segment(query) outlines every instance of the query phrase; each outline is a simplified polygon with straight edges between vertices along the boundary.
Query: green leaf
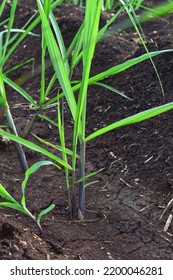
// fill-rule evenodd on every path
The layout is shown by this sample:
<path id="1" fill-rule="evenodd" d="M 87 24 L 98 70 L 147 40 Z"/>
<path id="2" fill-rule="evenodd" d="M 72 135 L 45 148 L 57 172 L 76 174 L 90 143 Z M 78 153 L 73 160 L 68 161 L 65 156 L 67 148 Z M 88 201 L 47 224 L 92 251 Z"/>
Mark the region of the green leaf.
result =
<path id="1" fill-rule="evenodd" d="M 4 136 L 30 149 L 38 152 L 48 157 L 53 160 L 57 163 L 60 164 L 69 169 L 72 170 L 72 167 L 65 162 L 57 156 L 50 152 L 35 144 L 27 140 L 20 137 L 14 136 L 13 134 L 6 132 L 1 129 L 0 130 L 0 135 Z"/>
<path id="2" fill-rule="evenodd" d="M 173 8 L 173 5 L 172 0 L 169 2 L 171 3 L 164 3 L 164 0 L 162 4 L 158 6 L 153 9 L 150 9 L 149 11 L 141 13 L 138 18 L 139 23 L 141 24 L 145 22 L 150 21 L 152 25 L 152 23 L 151 21 L 162 16 L 164 16 L 172 12 Z M 123 21 L 120 21 L 120 23 L 113 25 L 112 25 L 111 29 L 106 32 L 106 34 L 107 36 L 114 35 L 120 31 L 121 30 L 125 30 L 129 29 L 133 27 L 133 24 L 130 19 L 127 19 Z M 128 5 L 130 1 L 129 2 L 128 0 L 126 5 Z"/>
<path id="3" fill-rule="evenodd" d="M 14 21 L 16 9 L 17 7 L 17 1 L 12 1 L 10 11 L 10 15 L 8 24 L 7 33 L 4 44 L 3 54 L 3 58 L 5 57 L 8 45 L 9 39 L 10 39 L 11 31 Z"/>
<path id="4" fill-rule="evenodd" d="M 13 203 L 17 203 L 17 202 L 6 190 L 2 185 L 1 183 L 0 185 L 0 196 Z"/>
<path id="5" fill-rule="evenodd" d="M 67 73 L 68 77 L 70 73 L 70 71 L 68 61 L 66 57 L 66 50 L 62 34 L 61 35 L 61 31 L 57 22 L 57 20 L 53 13 L 51 11 L 50 15 L 50 19 L 53 29 L 55 33 L 56 39 L 58 43 L 61 53 L 63 60 L 64 58 L 64 63 Z"/>
<path id="6" fill-rule="evenodd" d="M 0 106 L 2 109 L 6 109 L 7 105 L 6 93 L 4 83 L 2 71 L 1 67 L 0 70 Z"/>
<path id="7" fill-rule="evenodd" d="M 42 119 L 46 120 L 47 121 L 56 127 L 58 127 L 58 126 L 57 122 L 56 122 L 50 118 L 45 115 L 42 114 L 38 114 L 38 116 Z M 36 135 L 35 136 L 36 138 Z"/>
<path id="8" fill-rule="evenodd" d="M 4 82 L 6 83 L 12 88 L 21 94 L 25 99 L 29 101 L 29 103 L 33 105 L 33 107 L 37 108 L 38 107 L 36 103 L 29 94 L 14 82 L 10 79 L 4 75 L 3 76 Z"/>
<path id="9" fill-rule="evenodd" d="M 7 0 L 3 0 L 1 1 L 0 10 L 0 18 L 1 16 L 1 15 L 5 7 L 6 1 Z"/>
<path id="10" fill-rule="evenodd" d="M 144 54 L 138 57 L 133 58 L 126 61 L 121 64 L 114 66 L 111 68 L 103 72 L 91 77 L 88 81 L 88 85 L 91 85 L 97 82 L 114 75 L 122 72 L 146 60 L 156 56 L 159 55 L 166 53 L 173 52 L 173 49 L 169 49 L 167 50 L 155 51 L 147 53 Z M 81 88 L 81 82 L 76 85 L 72 87 L 73 92 L 75 92 Z M 55 97 L 48 101 L 45 105 L 45 107 L 52 103 L 57 101 L 57 97 Z M 65 94 L 63 93 L 62 92 L 59 96 L 61 97 Z"/>
<path id="11" fill-rule="evenodd" d="M 29 64 L 29 63 L 34 61 L 34 58 L 31 58 L 27 60 L 18 64 L 11 68 L 5 71 L 4 74 L 6 75 L 12 72 L 25 65 Z"/>
<path id="12" fill-rule="evenodd" d="M 80 138 L 80 141 L 83 141 L 85 137 L 86 117 L 87 95 L 89 80 L 91 65 L 96 45 L 96 41 L 97 37 L 101 10 L 102 1 L 100 0 L 96 1 L 88 0 L 86 3 L 85 17 L 84 21 L 85 21 L 83 33 L 83 66 L 82 79 L 79 92 L 77 105 L 77 109 L 75 119 L 73 134 L 73 147 L 74 155 L 72 161 L 72 166 L 74 167 L 76 159 L 76 154 L 78 138 Z"/>
<path id="13" fill-rule="evenodd" d="M 12 45 L 11 43 L 11 47 L 8 50 L 4 59 L 3 64 L 6 62 L 15 50 L 17 47 L 21 42 L 29 33 L 30 32 L 39 24 L 41 19 L 39 18 L 41 17 L 37 17 L 27 28 L 24 32 L 18 39 L 14 41 Z M 57 6 L 58 5 L 63 1 L 61 0 L 56 0 L 58 1 L 54 1 L 51 5 L 51 10 L 55 9 Z M 1 52 L 1 47 L 0 50 Z M 14 0 L 13 2 L 15 2 Z"/>
<path id="14" fill-rule="evenodd" d="M 110 131 L 115 129 L 121 127 L 144 121 L 153 117 L 161 114 L 169 110 L 173 109 L 173 102 L 147 110 L 134 115 L 121 120 L 107 126 L 98 130 L 86 137 L 85 141 L 87 142 Z"/>
<path id="15" fill-rule="evenodd" d="M 38 7 L 40 14 L 42 22 L 43 30 L 46 41 L 46 42 L 51 60 L 58 79 L 65 95 L 67 101 L 73 117 L 73 119 L 75 119 L 76 113 L 76 103 L 68 75 L 64 62 L 63 58 L 60 51 L 59 47 L 55 39 L 55 38 L 45 14 L 40 0 L 37 0 Z"/>
<path id="16" fill-rule="evenodd" d="M 173 49 L 171 49 L 167 50 L 157 51 L 146 53 L 138 57 L 133 58 L 128 60 L 121 64 L 115 66 L 105 71 L 94 76 L 89 79 L 89 84 L 92 84 L 96 82 L 104 79 L 108 77 L 119 73 L 124 71 L 129 68 L 155 56 L 159 55 L 164 53 L 173 52 Z M 80 86 L 78 85 L 76 86 L 75 87 L 77 88 Z M 74 90 L 74 86 L 73 89 Z"/>
<path id="17" fill-rule="evenodd" d="M 22 198 L 21 202 L 22 206 L 26 208 L 25 197 L 25 193 L 26 185 L 28 180 L 31 175 L 32 174 L 36 172 L 40 167 L 47 165 L 54 165 L 54 163 L 50 161 L 46 160 L 48 161 L 41 161 L 34 164 L 25 172 L 25 177 L 22 183 Z"/>
<path id="18" fill-rule="evenodd" d="M 46 214 L 53 210 L 55 206 L 55 204 L 51 204 L 49 207 L 40 212 L 39 216 L 37 218 L 37 223 L 40 224 L 41 218 Z"/>
<path id="19" fill-rule="evenodd" d="M 94 176 L 104 170 L 104 168 L 103 168 L 99 170 L 91 173 L 87 175 L 82 178 L 81 178 L 76 182 L 78 183 L 82 182 Z"/>
<path id="20" fill-rule="evenodd" d="M 0 206 L 11 208 L 19 211 L 25 214 L 27 214 L 27 213 L 23 207 L 18 203 L 4 202 L 0 202 Z"/>
<path id="21" fill-rule="evenodd" d="M 94 84 L 105 88 L 123 97 L 131 101 L 134 99 L 132 99 L 127 96 L 122 92 L 118 90 L 111 86 L 107 85 L 103 83 L 97 82 L 94 83 Z"/>
<path id="22" fill-rule="evenodd" d="M 84 188 L 85 186 L 85 188 L 90 186 L 99 182 L 98 179 L 97 181 L 93 181 L 86 184 L 85 184 Z"/>
<path id="23" fill-rule="evenodd" d="M 55 145 L 47 141 L 46 141 L 34 134 L 32 134 L 38 141 L 56 150 L 62 152 L 62 147 L 57 145 Z M 66 154 L 71 156 L 73 155 L 73 151 L 69 150 L 71 149 L 65 148 L 65 152 Z M 79 157 L 79 155 L 75 155 L 77 156 L 78 159 Z"/>

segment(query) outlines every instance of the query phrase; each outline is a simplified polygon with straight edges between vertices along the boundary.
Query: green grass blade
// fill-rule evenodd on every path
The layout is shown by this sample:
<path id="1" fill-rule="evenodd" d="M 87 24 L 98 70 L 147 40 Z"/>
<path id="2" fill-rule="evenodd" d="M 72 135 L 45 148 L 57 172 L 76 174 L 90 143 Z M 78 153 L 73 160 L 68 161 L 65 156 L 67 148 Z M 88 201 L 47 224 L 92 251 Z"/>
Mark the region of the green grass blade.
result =
<path id="1" fill-rule="evenodd" d="M 45 100 L 47 98 L 51 90 L 57 79 L 56 74 L 54 74 L 51 79 L 46 89 L 45 96 Z M 47 102 L 43 103 L 45 104 Z M 44 104 L 43 106 L 44 108 Z"/>
<path id="2" fill-rule="evenodd" d="M 16 10 L 18 1 L 12 1 L 12 3 L 10 11 L 10 15 L 8 24 L 8 28 L 6 37 L 3 50 L 3 56 L 4 58 L 6 53 L 9 40 L 10 39 L 11 31 L 13 24 Z"/>
<path id="3" fill-rule="evenodd" d="M 49 16 L 51 9 L 51 0 L 45 0 L 47 1 L 43 1 L 43 5 L 45 13 L 48 19 L 49 17 Z"/>
<path id="4" fill-rule="evenodd" d="M 154 51 L 155 52 L 146 53 L 138 57 L 134 58 L 128 60 L 123 63 L 113 67 L 105 71 L 90 78 L 89 77 L 88 84 L 89 85 L 91 85 L 99 81 L 103 80 L 108 77 L 122 72 L 148 59 L 150 59 L 150 57 L 153 57 L 162 54 L 166 53 L 173 52 L 173 49 L 168 49 L 170 50 Z M 45 107 L 55 102 L 57 102 L 57 97 L 52 98 L 52 99 L 45 103 Z M 78 84 L 72 87 L 73 92 L 74 92 L 78 91 L 81 87 L 81 83 L 78 83 Z M 60 97 L 64 97 L 64 93 L 62 93 L 58 96 Z"/>
<path id="5" fill-rule="evenodd" d="M 90 186 L 99 182 L 98 180 L 94 181 L 88 183 L 84 185 L 85 188 Z"/>
<path id="6" fill-rule="evenodd" d="M 79 34 L 78 39 L 75 46 L 73 51 L 72 56 L 71 68 L 74 69 L 77 65 L 82 57 L 82 52 L 80 53 L 82 47 L 83 41 L 83 37 L 82 35 L 83 29 L 81 29 L 81 33 Z"/>
<path id="7" fill-rule="evenodd" d="M 96 85 L 106 88 L 106 89 L 115 93 L 121 96 L 122 97 L 123 97 L 131 101 L 134 100 L 130 98 L 122 92 L 118 90 L 113 87 L 100 82 L 97 82 L 93 84 Z"/>
<path id="8" fill-rule="evenodd" d="M 40 14 L 42 20 L 42 24 L 44 29 L 44 34 L 46 41 L 50 57 L 55 70 L 56 74 L 64 93 L 70 109 L 72 115 L 75 120 L 76 112 L 76 103 L 69 79 L 66 70 L 64 63 L 64 61 L 62 57 L 58 46 L 53 33 L 50 26 L 45 14 L 40 0 L 37 0 L 37 2 Z"/>
<path id="9" fill-rule="evenodd" d="M 171 1 L 167 3 L 162 3 L 162 4 L 152 9 L 149 10 L 151 11 L 144 12 L 141 14 L 140 15 L 138 19 L 140 24 L 145 23 L 143 22 L 151 21 L 155 19 L 166 15 L 172 12 L 173 8 L 173 2 Z M 133 27 L 133 25 L 130 19 L 128 19 L 121 22 L 112 26 L 112 27 L 110 31 L 106 32 L 106 36 L 114 35 L 120 31 L 118 30 L 126 30 L 132 27 Z"/>
<path id="10" fill-rule="evenodd" d="M 173 102 L 147 110 L 134 115 L 121 120 L 116 122 L 98 130 L 86 137 L 85 141 L 87 142 L 110 131 L 118 128 L 136 123 L 141 122 L 145 120 L 149 119 L 156 116 L 168 111 L 169 110 L 173 109 Z"/>
<path id="11" fill-rule="evenodd" d="M 86 109 L 87 91 L 91 65 L 93 57 L 96 44 L 96 40 L 98 32 L 98 27 L 100 18 L 101 8 L 102 1 L 100 0 L 96 1 L 88 0 L 86 4 L 85 19 L 85 23 L 83 35 L 83 66 L 82 79 L 78 100 L 77 108 L 77 112 L 75 122 L 75 124 L 73 142 L 73 148 L 74 152 L 76 150 L 77 140 L 78 134 L 82 132 L 82 138 L 84 138 L 85 132 L 86 113 Z M 82 125 L 80 122 L 82 117 Z M 76 158 L 74 155 L 74 159 Z M 83 142 L 83 139 L 79 139 L 82 140 Z"/>
<path id="12" fill-rule="evenodd" d="M 39 24 L 40 20 L 39 16 L 38 18 L 33 21 L 29 26 L 20 36 L 12 45 L 6 54 L 4 58 L 3 65 L 6 62 L 15 50 L 17 47 L 28 34 L 30 32 Z"/>
<path id="13" fill-rule="evenodd" d="M 0 5 L 0 18 L 1 16 L 3 11 L 7 0 L 2 0 L 2 1 Z"/>
<path id="14" fill-rule="evenodd" d="M 2 185 L 1 183 L 0 185 L 0 196 L 13 203 L 16 203 L 17 202 L 7 191 Z"/>
<path id="15" fill-rule="evenodd" d="M 46 160 L 48 161 L 41 161 L 34 164 L 29 168 L 28 169 L 25 173 L 25 175 L 24 179 L 22 183 L 22 196 L 21 203 L 24 208 L 26 208 L 25 197 L 25 191 L 27 182 L 30 176 L 34 173 L 41 167 L 47 165 L 54 165 L 54 163 L 50 161 Z"/>
<path id="16" fill-rule="evenodd" d="M 142 33 L 143 35 L 143 31 L 138 19 L 133 8 L 133 7 L 132 3 L 130 6 L 125 8 L 128 15 L 133 25 L 133 26 L 139 37 L 145 50 L 149 55 L 150 56 L 149 51 L 141 34 Z M 156 74 L 160 85 L 162 94 L 164 98 L 164 91 L 161 79 L 152 58 L 150 57 L 149 58 Z M 119 1 L 125 6 L 125 2 L 122 0 Z"/>
<path id="17" fill-rule="evenodd" d="M 0 135 L 4 136 L 30 149 L 40 153 L 55 161 L 56 163 L 61 165 L 71 170 L 72 170 L 72 167 L 66 163 L 60 158 L 52 153 L 33 143 L 20 137 L 17 137 L 12 134 L 11 134 L 0 129 Z"/>
<path id="18" fill-rule="evenodd" d="M 2 71 L 2 70 L 0 67 L 0 106 L 2 109 L 6 109 L 7 107 L 7 102 L 5 89 L 3 76 Z"/>
<path id="19" fill-rule="evenodd" d="M 101 169 L 97 171 L 95 171 L 87 175 L 82 178 L 81 178 L 76 182 L 79 183 L 88 179 L 96 175 L 104 170 L 104 168 Z"/>
<path id="20" fill-rule="evenodd" d="M 22 34 L 12 45 L 8 51 L 5 57 L 4 58 L 3 65 L 6 62 L 15 50 L 17 47 L 21 42 L 28 34 L 30 32 L 39 24 L 41 20 L 40 16 L 38 16 L 26 29 Z M 63 0 L 58 0 L 54 1 L 51 5 L 51 10 L 55 9 Z"/>
<path id="21" fill-rule="evenodd" d="M 138 57 L 133 58 L 126 61 L 121 64 L 114 66 L 109 69 L 90 78 L 89 77 L 88 84 L 89 85 L 91 85 L 106 78 L 111 76 L 122 72 L 148 59 L 150 59 L 150 57 L 154 57 L 165 53 L 173 52 L 173 49 L 169 49 L 167 50 L 155 51 L 147 53 L 146 53 Z M 75 92 L 81 88 L 81 82 L 76 85 L 72 87 L 73 92 Z M 57 97 L 53 98 L 46 103 L 45 106 L 55 102 L 57 101 Z M 65 94 L 61 92 L 60 97 L 61 97 Z"/>
<path id="22" fill-rule="evenodd" d="M 30 62 L 34 62 L 32 61 L 35 59 L 31 58 L 27 60 L 18 64 L 11 68 L 3 72 L 5 75 L 6 75 L 18 69 L 19 68 L 24 66 L 25 65 L 29 64 Z"/>
<path id="23" fill-rule="evenodd" d="M 53 29 L 55 33 L 56 39 L 58 43 L 61 54 L 63 59 L 64 59 L 64 63 L 66 71 L 68 76 L 70 75 L 70 70 L 67 57 L 66 54 L 66 50 L 64 42 L 59 26 L 55 17 L 53 13 L 51 11 L 50 16 L 50 20 L 53 27 Z"/>
<path id="24" fill-rule="evenodd" d="M 171 49 L 167 50 L 157 51 L 146 53 L 138 57 L 134 58 L 128 60 L 123 63 L 113 67 L 101 73 L 94 76 L 89 79 L 89 84 L 92 84 L 96 82 L 104 79 L 110 76 L 117 74 L 126 70 L 131 67 L 136 65 L 148 59 L 150 59 L 150 57 L 153 57 L 162 54 L 166 53 L 173 52 L 173 49 Z M 73 87 L 73 90 L 75 90 L 79 89 L 80 85 L 80 84 L 78 85 Z"/>
<path id="25" fill-rule="evenodd" d="M 73 60 L 74 60 L 73 56 L 74 50 L 77 55 L 77 53 L 76 49 L 75 51 L 77 44 L 78 46 L 78 42 L 80 39 L 81 38 L 84 27 L 84 21 L 83 21 L 75 36 L 72 41 L 66 53 L 64 60 L 68 59 L 71 54 Z M 72 62 L 73 68 L 74 68 L 79 61 L 75 62 L 75 66 L 73 61 L 73 64 Z"/>
<path id="26" fill-rule="evenodd" d="M 29 101 L 29 103 L 33 105 L 33 107 L 37 108 L 39 106 L 36 103 L 29 94 L 14 82 L 10 79 L 4 75 L 3 76 L 4 82 L 7 84 L 16 91 L 20 93 L 25 99 Z"/>
<path id="27" fill-rule="evenodd" d="M 45 115 L 41 114 L 38 114 L 38 118 L 39 116 L 40 118 L 45 120 L 48 121 L 48 122 L 56 127 L 58 127 L 58 126 L 57 122 L 53 120 Z"/>
<path id="28" fill-rule="evenodd" d="M 64 118 L 64 98 L 61 100 L 58 99 L 57 110 L 58 128 L 60 141 L 62 153 L 62 157 L 65 162 L 67 162 L 67 158 L 65 136 Z M 69 176 L 69 171 L 66 167 L 65 169 L 66 187 L 68 191 L 70 189 Z"/>
<path id="29" fill-rule="evenodd" d="M 41 211 L 37 218 L 37 223 L 40 224 L 41 220 L 42 217 L 46 214 L 53 210 L 55 208 L 55 204 L 51 204 L 49 207 Z"/>
<path id="30" fill-rule="evenodd" d="M 27 214 L 27 213 L 23 207 L 18 203 L 4 202 L 0 202 L 0 206 L 7 207 L 13 209 L 14 209 L 21 212 L 25 214 Z"/>
<path id="31" fill-rule="evenodd" d="M 33 135 L 37 140 L 43 144 L 48 146 L 58 151 L 62 152 L 62 147 L 57 145 L 55 145 L 47 141 L 46 141 L 34 134 Z M 65 147 L 65 152 L 66 154 L 71 156 L 73 155 L 73 151 Z M 78 154 L 77 157 L 78 158 L 79 158 Z"/>

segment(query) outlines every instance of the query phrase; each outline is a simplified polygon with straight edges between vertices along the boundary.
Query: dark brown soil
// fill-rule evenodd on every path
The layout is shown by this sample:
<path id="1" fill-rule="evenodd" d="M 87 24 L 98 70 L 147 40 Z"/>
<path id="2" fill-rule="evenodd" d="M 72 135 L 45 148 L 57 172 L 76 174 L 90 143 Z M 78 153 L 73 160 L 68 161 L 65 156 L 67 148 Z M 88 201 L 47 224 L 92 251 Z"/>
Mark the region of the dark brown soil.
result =
<path id="1" fill-rule="evenodd" d="M 160 218 L 165 208 L 173 197 L 173 130 L 172 126 L 173 112 L 171 111 L 145 122 L 111 132 L 89 143 L 87 147 L 87 173 L 104 167 L 104 171 L 95 177 L 99 182 L 95 186 L 89 187 L 86 192 L 86 219 L 82 221 L 71 221 L 68 216 L 67 205 L 67 194 L 65 188 L 65 182 L 63 173 L 51 167 L 44 167 L 29 179 L 27 190 L 27 204 L 32 213 L 37 213 L 53 202 L 57 205 L 55 209 L 43 218 L 42 223 L 44 234 L 41 238 L 36 225 L 28 218 L 23 215 L 12 210 L 1 208 L 0 233 L 0 259 L 109 259 L 110 254 L 115 259 L 173 259 L 173 226 L 172 222 L 165 233 L 163 229 L 172 211 L 171 205 L 161 219 Z M 88 98 L 87 134 L 98 128 L 146 109 L 172 101 L 173 91 L 173 53 L 156 56 L 154 62 L 161 79 L 164 90 L 164 99 L 156 73 L 149 60 L 106 80 L 106 83 L 120 90 L 133 99 L 129 101 L 105 89 L 94 86 L 90 87 Z M 132 29 L 104 39 L 98 44 L 92 68 L 92 75 L 107 69 L 128 59 L 146 52 L 136 34 Z M 21 200 L 21 184 L 23 177 L 13 143 L 0 139 L 0 181 L 15 198 Z M 150 51 L 172 48 L 173 42 L 173 15 L 168 16 L 143 25 L 145 40 Z M 82 20 L 84 11 L 77 7 L 72 6 L 60 5 L 56 12 L 58 21 L 65 39 L 66 45 L 69 44 Z M 9 89 L 8 94 L 8 99 L 20 135 L 22 136 L 27 123 L 32 114 L 28 107 L 25 99 L 15 92 Z M 31 37 L 23 42 L 9 61 L 10 67 L 28 58 L 35 58 L 36 64 L 40 62 L 39 37 Z M 58 143 L 57 131 L 44 121 L 38 121 L 35 126 L 33 132 L 39 136 L 51 142 Z M 33 14 L 35 1 L 20 1 L 16 18 L 16 26 L 23 26 L 26 20 Z M 22 86 L 37 100 L 40 84 L 40 76 L 35 76 Z M 29 165 L 46 158 L 35 152 L 25 149 Z M 10 75 L 15 79 L 30 70 L 28 65 Z M 70 147 L 70 120 L 67 120 L 67 137 Z M 110 12 L 102 15 L 102 25 L 110 16 Z M 0 124 L 5 124 L 4 116 L 1 109 L 0 114 Z M 74 75 L 77 79 L 81 75 L 79 66 Z M 55 116 L 55 109 L 51 108 L 48 113 L 51 117 Z M 147 1 L 151 5 L 159 1 Z M 51 68 L 48 73 L 48 80 L 51 76 Z M 7 7 L 6 16 L 10 13 Z M 30 140 L 36 141 L 31 135 Z M 38 27 L 35 32 L 40 32 Z"/>

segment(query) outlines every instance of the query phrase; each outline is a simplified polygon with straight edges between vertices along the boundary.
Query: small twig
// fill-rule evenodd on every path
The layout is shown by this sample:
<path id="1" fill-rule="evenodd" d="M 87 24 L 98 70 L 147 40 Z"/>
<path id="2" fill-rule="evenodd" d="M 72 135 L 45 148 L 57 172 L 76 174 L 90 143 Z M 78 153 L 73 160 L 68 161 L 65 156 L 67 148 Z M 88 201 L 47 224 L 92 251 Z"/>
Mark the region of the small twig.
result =
<path id="1" fill-rule="evenodd" d="M 83 259 L 79 253 L 77 256 L 79 260 L 83 260 Z"/>
<path id="2" fill-rule="evenodd" d="M 148 208 L 150 207 L 148 205 L 146 206 L 141 209 L 140 208 L 140 212 L 142 212 Z"/>
<path id="3" fill-rule="evenodd" d="M 163 231 L 166 232 L 167 232 L 170 225 L 172 221 L 173 216 L 172 215 L 171 213 L 170 215 L 169 215 L 164 227 Z"/>
<path id="4" fill-rule="evenodd" d="M 171 243 L 171 240 L 163 235 L 160 235 L 162 238 Z"/>
<path id="5" fill-rule="evenodd" d="M 145 164 L 151 160 L 152 158 L 153 160 L 153 156 L 151 156 L 151 157 L 147 159 L 144 163 Z"/>
<path id="6" fill-rule="evenodd" d="M 124 183 L 124 184 L 130 188 L 134 189 L 134 187 L 127 182 L 122 178 L 120 178 L 120 181 Z"/>
<path id="7" fill-rule="evenodd" d="M 165 209 L 161 215 L 159 219 L 161 220 L 166 211 L 172 206 L 173 202 L 173 197 L 168 203 Z"/>

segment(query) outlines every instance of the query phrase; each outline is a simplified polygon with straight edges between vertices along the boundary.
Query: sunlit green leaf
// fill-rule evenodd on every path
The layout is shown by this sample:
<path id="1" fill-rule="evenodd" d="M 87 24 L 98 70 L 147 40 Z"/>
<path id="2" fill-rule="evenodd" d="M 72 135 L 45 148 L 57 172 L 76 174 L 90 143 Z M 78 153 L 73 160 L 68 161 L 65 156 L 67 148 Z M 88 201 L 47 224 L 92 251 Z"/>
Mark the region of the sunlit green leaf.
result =
<path id="1" fill-rule="evenodd" d="M 24 208 L 18 203 L 4 202 L 0 202 L 0 206 L 11 208 L 19 211 L 25 214 L 26 214 L 26 212 Z"/>
<path id="2" fill-rule="evenodd" d="M 161 114 L 169 110 L 173 109 L 173 102 L 171 103 L 170 103 L 147 110 L 134 115 L 121 120 L 113 123 L 102 128 L 98 130 L 86 137 L 85 141 L 87 142 L 110 131 L 118 128 L 136 123 L 141 122 L 145 120 L 149 119 L 153 117 Z"/>
<path id="3" fill-rule="evenodd" d="M 17 203 L 17 202 L 7 191 L 2 185 L 1 183 L 0 185 L 0 196 L 13 203 Z"/>
<path id="4" fill-rule="evenodd" d="M 99 170 L 91 173 L 87 175 L 82 178 L 81 178 L 76 182 L 79 183 L 88 179 L 96 175 L 104 170 L 104 168 L 103 168 Z"/>
<path id="5" fill-rule="evenodd" d="M 22 198 L 21 203 L 23 207 L 26 207 L 25 200 L 25 193 L 26 185 L 28 180 L 31 175 L 32 174 L 36 172 L 40 167 L 47 165 L 54 165 L 54 163 L 50 161 L 46 160 L 48 161 L 41 161 L 34 164 L 29 168 L 28 169 L 25 173 L 25 177 L 22 183 Z"/>
<path id="6" fill-rule="evenodd" d="M 38 152 L 45 155 L 56 162 L 58 164 L 60 164 L 66 167 L 67 168 L 72 170 L 71 166 L 66 163 L 61 159 L 57 156 L 50 152 L 35 144 L 27 140 L 20 137 L 14 136 L 14 135 L 4 131 L 1 128 L 0 130 L 0 135 L 4 136 L 12 140 L 25 146 L 30 149 Z"/>
<path id="7" fill-rule="evenodd" d="M 37 223 L 40 224 L 41 218 L 46 214 L 53 210 L 55 206 L 55 204 L 51 204 L 49 207 L 41 211 L 37 218 Z"/>

